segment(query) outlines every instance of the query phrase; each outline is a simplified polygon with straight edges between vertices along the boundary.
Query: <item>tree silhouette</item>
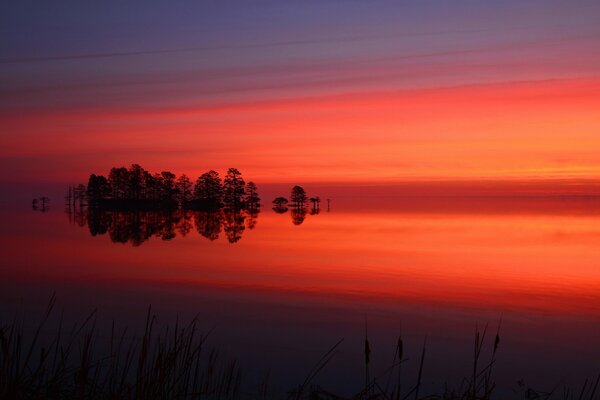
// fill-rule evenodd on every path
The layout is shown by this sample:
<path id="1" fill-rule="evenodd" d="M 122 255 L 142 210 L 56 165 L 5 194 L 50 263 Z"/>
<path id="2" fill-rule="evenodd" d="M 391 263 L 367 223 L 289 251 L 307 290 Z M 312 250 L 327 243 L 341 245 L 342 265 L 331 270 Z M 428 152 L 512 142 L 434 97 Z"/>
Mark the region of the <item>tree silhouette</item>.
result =
<path id="1" fill-rule="evenodd" d="M 219 175 L 216 171 L 212 170 L 201 175 L 196 181 L 194 189 L 194 198 L 199 208 L 210 209 L 216 209 L 222 206 L 223 192 L 223 187 Z"/>
<path id="2" fill-rule="evenodd" d="M 169 171 L 161 171 L 161 184 L 162 188 L 161 192 L 162 196 L 162 200 L 166 202 L 176 202 L 177 194 L 177 189 L 175 183 L 176 175 Z"/>
<path id="3" fill-rule="evenodd" d="M 87 193 L 88 202 L 93 205 L 96 205 L 104 200 L 108 199 L 112 192 L 112 189 L 106 177 L 99 175 L 91 174 L 88 181 L 87 190 L 86 195 Z"/>
<path id="4" fill-rule="evenodd" d="M 162 177 L 158 174 L 152 174 L 146 170 L 145 175 L 145 179 L 146 189 L 145 187 L 146 199 L 155 202 L 160 201 L 161 197 L 161 193 L 162 187 L 161 188 Z"/>
<path id="5" fill-rule="evenodd" d="M 38 198 L 34 198 L 32 201 L 32 209 L 37 211 L 38 209 L 39 200 Z"/>
<path id="6" fill-rule="evenodd" d="M 245 204 L 247 209 L 252 211 L 256 210 L 260 208 L 260 197 L 258 196 L 257 187 L 254 182 L 247 182 L 245 189 Z"/>
<path id="7" fill-rule="evenodd" d="M 112 199 L 125 199 L 129 191 L 129 171 L 124 167 L 117 168 L 113 167 L 110 171 L 108 178 L 109 183 L 112 190 Z"/>
<path id="8" fill-rule="evenodd" d="M 183 174 L 177 179 L 176 186 L 178 199 L 178 203 L 181 207 L 185 209 L 188 205 L 192 199 L 192 184 L 189 178 L 184 174 Z"/>
<path id="9" fill-rule="evenodd" d="M 70 186 L 67 198 L 69 208 L 77 204 L 81 207 L 86 205 L 108 209 L 119 210 L 172 210 L 177 208 L 192 210 L 215 210 L 224 207 L 234 210 L 245 210 L 254 211 L 260 209 L 260 199 L 256 185 L 252 182 L 245 183 L 239 170 L 233 168 L 229 168 L 223 184 L 217 172 L 212 170 L 201 175 L 193 186 L 190 179 L 184 174 L 178 177 L 170 171 L 152 174 L 138 164 L 132 164 L 129 168 L 121 167 L 112 167 L 107 178 L 101 175 L 91 174 L 86 185 Z"/>
<path id="10" fill-rule="evenodd" d="M 278 208 L 285 207 L 288 203 L 288 199 L 284 197 L 277 197 L 271 202 L 273 203 L 275 207 L 280 207 Z"/>
<path id="11" fill-rule="evenodd" d="M 127 199 L 138 200 L 142 198 L 145 190 L 144 173 L 144 169 L 140 165 L 136 164 L 132 164 L 128 171 L 127 177 L 128 181 L 127 188 Z"/>
<path id="12" fill-rule="evenodd" d="M 292 188 L 291 196 L 291 200 L 295 208 L 300 208 L 304 207 L 305 203 L 307 200 L 307 196 L 305 190 L 301 187 L 297 185 Z"/>
<path id="13" fill-rule="evenodd" d="M 284 213 L 288 211 L 288 208 L 285 206 L 289 203 L 288 202 L 287 198 L 283 197 L 277 197 L 272 201 L 273 205 L 273 211 L 280 214 Z"/>
<path id="14" fill-rule="evenodd" d="M 245 195 L 245 183 L 241 175 L 240 171 L 234 168 L 229 168 L 224 180 L 224 202 L 227 208 L 235 210 L 241 209 L 243 204 L 243 199 Z"/>

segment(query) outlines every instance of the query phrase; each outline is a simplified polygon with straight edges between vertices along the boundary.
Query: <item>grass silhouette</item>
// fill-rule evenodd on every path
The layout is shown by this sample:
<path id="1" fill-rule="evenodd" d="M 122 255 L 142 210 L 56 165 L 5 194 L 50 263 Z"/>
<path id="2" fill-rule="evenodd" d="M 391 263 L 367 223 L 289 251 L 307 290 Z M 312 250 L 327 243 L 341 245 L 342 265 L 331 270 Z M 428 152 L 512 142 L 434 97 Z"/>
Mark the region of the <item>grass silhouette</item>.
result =
<path id="1" fill-rule="evenodd" d="M 235 360 L 222 358 L 215 349 L 207 349 L 206 341 L 209 335 L 199 333 L 197 316 L 184 326 L 178 322 L 160 329 L 150 306 L 146 315 L 145 325 L 142 336 L 129 335 L 126 327 L 118 332 L 113 321 L 109 335 L 101 336 L 96 326 L 97 312 L 93 311 L 80 323 L 68 330 L 64 328 L 62 315 L 55 333 L 42 335 L 55 308 L 56 297 L 52 296 L 41 320 L 32 334 L 26 334 L 23 319 L 16 317 L 5 325 L 0 320 L 0 399 L 128 399 L 236 399 L 240 398 L 263 399 L 271 398 L 306 399 L 340 399 L 344 398 L 313 383 L 319 374 L 337 354 L 343 339 L 331 346 L 307 373 L 298 386 L 286 394 L 275 395 L 268 392 L 269 375 L 258 385 L 255 393 L 242 392 L 242 370 Z M 484 360 L 484 348 L 488 327 L 475 330 L 472 360 L 472 375 L 464 378 L 454 390 L 447 386 L 442 393 L 423 396 L 422 384 L 425 373 L 427 341 L 425 340 L 421 351 L 416 382 L 410 384 L 403 380 L 403 367 L 407 360 L 404 356 L 404 342 L 399 335 L 391 365 L 378 376 L 369 375 L 370 350 L 365 329 L 365 364 L 366 378 L 363 386 L 351 399 L 360 400 L 406 400 L 410 399 L 487 400 L 494 398 L 495 386 L 492 373 L 500 343 L 500 324 L 498 324 L 489 360 Z M 549 392 L 536 391 L 521 384 L 513 399 L 548 399 L 595 400 L 600 379 L 599 375 L 595 380 L 586 380 L 580 391 L 564 388 L 559 392 L 556 388 Z"/>

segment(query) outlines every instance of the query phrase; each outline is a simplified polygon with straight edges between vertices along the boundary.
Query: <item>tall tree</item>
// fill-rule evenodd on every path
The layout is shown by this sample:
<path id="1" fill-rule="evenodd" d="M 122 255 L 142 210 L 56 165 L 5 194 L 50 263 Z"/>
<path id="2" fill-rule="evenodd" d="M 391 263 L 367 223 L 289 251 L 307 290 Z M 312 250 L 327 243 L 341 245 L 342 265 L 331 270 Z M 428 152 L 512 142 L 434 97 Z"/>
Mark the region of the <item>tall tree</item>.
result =
<path id="1" fill-rule="evenodd" d="M 91 174 L 88 181 L 87 190 L 87 196 L 89 204 L 96 204 L 100 202 L 109 198 L 112 192 L 112 190 L 108 181 L 103 175 L 99 175 Z"/>
<path id="2" fill-rule="evenodd" d="M 172 202 L 176 200 L 177 190 L 175 183 L 176 175 L 169 171 L 162 171 L 160 175 L 161 175 L 161 184 L 162 188 L 161 192 L 162 196 L 161 196 L 163 201 Z"/>
<path id="3" fill-rule="evenodd" d="M 291 196 L 291 200 L 294 206 L 294 207 L 299 208 L 304 207 L 305 203 L 307 200 L 307 196 L 305 190 L 301 187 L 297 185 L 292 188 Z"/>
<path id="4" fill-rule="evenodd" d="M 259 197 L 256 184 L 253 182 L 248 182 L 245 187 L 245 204 L 248 210 L 257 210 L 260 206 L 260 197 Z"/>
<path id="5" fill-rule="evenodd" d="M 145 193 L 144 170 L 139 164 L 132 164 L 128 171 L 128 199 L 138 200 L 144 198 Z"/>
<path id="6" fill-rule="evenodd" d="M 183 208 L 186 208 L 192 198 L 192 183 L 188 177 L 183 173 L 177 180 L 176 185 L 179 205 Z"/>
<path id="7" fill-rule="evenodd" d="M 113 167 L 110 171 L 109 175 L 108 180 L 112 189 L 112 199 L 125 199 L 129 193 L 129 171 L 124 167 L 117 168 Z"/>
<path id="8" fill-rule="evenodd" d="M 203 208 L 213 209 L 221 207 L 223 196 L 223 186 L 219 175 L 216 171 L 212 170 L 203 174 L 197 179 L 194 189 L 194 199 L 198 201 Z"/>
<path id="9" fill-rule="evenodd" d="M 245 195 L 245 183 L 241 175 L 240 171 L 234 168 L 229 168 L 224 180 L 224 200 L 225 204 L 228 208 L 236 210 L 241 209 L 243 203 L 243 199 Z"/>

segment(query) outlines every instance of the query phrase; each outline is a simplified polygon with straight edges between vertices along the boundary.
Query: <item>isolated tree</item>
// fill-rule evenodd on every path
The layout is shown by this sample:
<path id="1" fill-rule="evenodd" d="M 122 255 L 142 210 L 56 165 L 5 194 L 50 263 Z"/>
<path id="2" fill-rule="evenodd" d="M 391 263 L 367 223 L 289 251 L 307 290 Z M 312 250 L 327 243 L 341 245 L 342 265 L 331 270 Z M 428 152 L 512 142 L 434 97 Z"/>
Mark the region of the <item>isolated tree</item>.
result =
<path id="1" fill-rule="evenodd" d="M 178 198 L 178 202 L 181 207 L 185 208 L 192 199 L 192 183 L 188 177 L 183 173 L 177 180 L 176 185 Z"/>
<path id="2" fill-rule="evenodd" d="M 224 180 L 224 202 L 227 207 L 231 209 L 237 210 L 241 208 L 245 194 L 245 183 L 241 175 L 240 171 L 234 168 L 229 168 Z"/>
<path id="3" fill-rule="evenodd" d="M 212 170 L 203 174 L 197 179 L 194 189 L 194 199 L 200 202 L 201 205 L 205 208 L 218 208 L 221 206 L 223 197 L 223 186 L 219 175 L 216 171 Z"/>
<path id="4" fill-rule="evenodd" d="M 247 209 L 252 210 L 257 210 L 260 206 L 260 197 L 258 196 L 257 187 L 253 182 L 248 182 L 245 187 L 245 202 Z"/>
<path id="5" fill-rule="evenodd" d="M 305 204 L 307 200 L 307 196 L 305 190 L 301 187 L 297 185 L 292 188 L 291 196 L 291 200 L 294 206 L 294 207 L 299 208 L 304 207 Z"/>
<path id="6" fill-rule="evenodd" d="M 286 206 L 288 203 L 288 199 L 284 197 L 277 197 L 272 201 L 273 205 L 273 210 L 277 213 L 284 213 L 289 210 Z"/>

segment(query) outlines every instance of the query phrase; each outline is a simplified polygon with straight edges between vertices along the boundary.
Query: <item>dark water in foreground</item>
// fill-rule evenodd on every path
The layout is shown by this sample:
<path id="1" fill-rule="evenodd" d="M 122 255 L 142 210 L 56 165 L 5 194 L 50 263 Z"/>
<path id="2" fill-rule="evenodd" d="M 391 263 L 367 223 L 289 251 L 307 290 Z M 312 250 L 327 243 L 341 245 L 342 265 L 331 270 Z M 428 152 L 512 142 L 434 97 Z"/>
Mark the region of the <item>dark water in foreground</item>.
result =
<path id="1" fill-rule="evenodd" d="M 492 333 L 502 319 L 500 347 L 495 375 L 502 391 L 512 390 L 520 379 L 537 388 L 549 390 L 561 382 L 577 386 L 600 371 L 600 204 L 595 200 L 553 199 L 443 199 L 358 198 L 334 200 L 330 213 L 324 205 L 318 215 L 279 214 L 264 208 L 258 215 L 170 214 L 106 214 L 68 216 L 56 208 L 46 213 L 27 210 L 5 210 L 1 212 L 0 310 L 4 319 L 22 307 L 35 325 L 53 291 L 67 318 L 76 320 L 97 306 L 100 320 L 109 324 L 112 319 L 134 328 L 142 326 L 150 303 L 162 324 L 199 315 L 202 330 L 213 329 L 209 342 L 229 356 L 238 358 L 249 385 L 270 371 L 272 385 L 284 391 L 300 383 L 322 354 L 341 338 L 345 339 L 334 359 L 314 381 L 343 395 L 358 392 L 364 380 L 363 359 L 364 324 L 367 317 L 372 351 L 372 376 L 383 372 L 391 364 L 398 334 L 402 333 L 405 345 L 407 383 L 416 374 L 423 339 L 428 338 L 423 380 L 429 390 L 470 375 L 474 328 L 489 324 Z M 491 336 L 486 351 L 491 352 Z"/>

